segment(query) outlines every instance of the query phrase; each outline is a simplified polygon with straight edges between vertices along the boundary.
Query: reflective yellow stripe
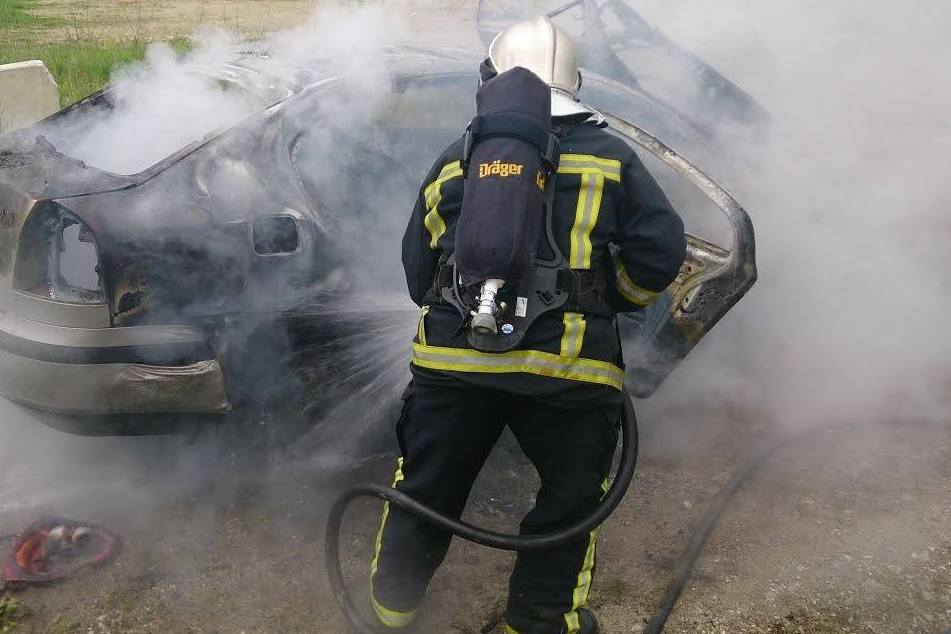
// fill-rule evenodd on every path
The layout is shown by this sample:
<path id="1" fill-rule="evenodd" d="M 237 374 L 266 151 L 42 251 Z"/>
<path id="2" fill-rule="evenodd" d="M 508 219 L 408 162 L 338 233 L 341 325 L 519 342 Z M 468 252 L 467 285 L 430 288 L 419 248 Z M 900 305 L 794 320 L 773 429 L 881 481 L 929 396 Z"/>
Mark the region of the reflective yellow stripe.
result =
<path id="1" fill-rule="evenodd" d="M 383 510 L 381 524 L 376 536 L 373 559 L 371 563 L 370 580 L 370 597 L 371 603 L 378 618 L 385 626 L 393 628 L 404 627 L 412 622 L 417 611 L 400 612 L 389 609 L 378 602 L 374 595 L 373 580 L 378 570 L 379 558 L 382 546 L 382 539 L 390 508 L 389 502 L 385 502 Z M 397 467 L 392 485 L 394 489 L 404 478 L 403 469 L 403 458 L 399 457 L 397 463 Z"/>
<path id="2" fill-rule="evenodd" d="M 504 629 L 504 634 L 519 634 L 519 632 L 507 624 L 505 624 Z"/>
<path id="3" fill-rule="evenodd" d="M 561 154 L 558 173 L 563 174 L 580 174 L 582 178 L 575 218 L 570 236 L 569 267 L 580 269 L 590 269 L 593 249 L 590 238 L 598 220 L 602 203 L 605 179 L 620 182 L 621 178 L 621 164 L 619 160 L 601 158 L 593 155 Z"/>
<path id="4" fill-rule="evenodd" d="M 417 611 L 405 612 L 400 612 L 389 609 L 381 604 L 371 595 L 370 600 L 373 608 L 380 622 L 385 626 L 391 628 L 404 628 L 412 623 L 416 615 Z"/>
<path id="5" fill-rule="evenodd" d="M 560 164 L 573 164 L 577 163 L 592 164 L 608 170 L 620 171 L 621 165 L 621 161 L 617 159 L 604 158 L 594 155 L 570 153 L 564 153 L 560 155 Z"/>
<path id="6" fill-rule="evenodd" d="M 431 307 L 427 306 L 422 307 L 418 325 L 417 341 L 423 345 L 427 345 L 427 341 L 425 327 L 425 318 L 429 311 Z"/>
<path id="7" fill-rule="evenodd" d="M 615 256 L 616 280 L 616 288 L 625 300 L 638 306 L 645 307 L 654 303 L 661 294 L 660 292 L 652 291 L 639 286 L 632 281 L 619 258 Z"/>
<path id="8" fill-rule="evenodd" d="M 579 357 L 581 353 L 586 324 L 582 314 L 570 312 L 566 312 L 563 319 L 565 331 L 561 341 L 561 345 L 560 356 L 575 359 Z"/>
<path id="9" fill-rule="evenodd" d="M 431 236 L 430 249 L 436 249 L 439 239 L 446 231 L 446 224 L 439 212 L 438 208 L 443 196 L 442 185 L 448 181 L 462 176 L 463 172 L 460 160 L 444 166 L 436 180 L 426 187 L 424 196 L 428 212 L 424 220 L 424 224 Z"/>
<path id="10" fill-rule="evenodd" d="M 578 614 L 578 609 L 586 605 L 593 577 L 593 571 L 596 559 L 596 546 L 601 530 L 600 525 L 589 533 L 589 543 L 572 597 L 572 610 L 564 615 L 567 628 L 567 634 L 577 634 L 580 630 L 580 620 Z M 606 477 L 601 484 L 602 500 L 609 487 L 609 482 Z"/>
<path id="11" fill-rule="evenodd" d="M 376 573 L 378 566 L 378 562 L 382 544 L 382 536 L 389 513 L 389 503 L 385 502 L 383 510 L 381 524 L 376 536 L 375 545 L 374 557 L 371 563 L 371 595 L 372 593 L 372 580 Z M 403 458 L 399 457 L 397 463 L 397 467 L 391 487 L 396 488 L 399 482 L 403 481 L 404 475 L 402 470 L 403 464 Z"/>
<path id="12" fill-rule="evenodd" d="M 569 267 L 576 269 L 590 269 L 593 249 L 591 241 L 591 234 L 598 221 L 603 197 L 604 181 L 604 176 L 596 173 L 587 173 L 582 175 L 581 185 L 575 217 L 570 236 Z"/>
<path id="13" fill-rule="evenodd" d="M 619 390 L 623 389 L 624 373 L 622 369 L 608 362 L 580 358 L 574 359 L 534 350 L 520 350 L 503 353 L 487 353 L 466 349 L 437 347 L 414 344 L 412 363 L 420 367 L 439 370 L 478 373 L 527 373 L 576 381 L 607 385 Z"/>
<path id="14" fill-rule="evenodd" d="M 621 182 L 621 161 L 603 158 L 592 155 L 570 154 L 560 154 L 558 174 L 567 174 L 598 175 L 606 179 L 617 182 Z"/>
<path id="15" fill-rule="evenodd" d="M 596 546 L 600 531 L 599 527 L 591 531 L 588 545 L 583 562 L 582 568 L 578 576 L 572 599 L 572 610 L 564 615 L 565 622 L 567 627 L 567 634 L 577 634 L 580 630 L 580 620 L 578 614 L 578 609 L 586 605 L 592 581 L 592 576 L 596 555 Z"/>
<path id="16" fill-rule="evenodd" d="M 605 178 L 620 179 L 620 161 L 605 159 L 590 155 L 561 155 L 559 173 L 576 173 L 581 175 L 581 185 L 573 225 L 570 232 L 569 243 L 570 248 L 568 260 L 569 267 L 575 269 L 590 269 L 593 252 L 591 236 L 598 221 L 602 204 Z M 585 329 L 585 323 L 581 315 L 566 312 L 564 319 L 565 329 L 561 344 L 561 355 L 570 358 L 580 357 Z"/>

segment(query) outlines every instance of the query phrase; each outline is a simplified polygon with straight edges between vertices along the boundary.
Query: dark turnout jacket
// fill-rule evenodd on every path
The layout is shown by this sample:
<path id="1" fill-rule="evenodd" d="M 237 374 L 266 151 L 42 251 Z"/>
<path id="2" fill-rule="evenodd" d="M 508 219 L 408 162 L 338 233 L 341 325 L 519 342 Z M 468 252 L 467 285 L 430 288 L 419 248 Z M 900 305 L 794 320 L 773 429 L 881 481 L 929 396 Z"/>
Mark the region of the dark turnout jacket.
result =
<path id="1" fill-rule="evenodd" d="M 458 382 L 494 387 L 525 395 L 545 397 L 562 404 L 579 406 L 619 402 L 625 374 L 615 316 L 609 314 L 556 311 L 543 315 L 532 325 L 518 349 L 498 354 L 476 351 L 469 346 L 459 311 L 445 303 L 425 303 L 440 264 L 453 255 L 455 230 L 462 205 L 464 185 L 462 166 L 463 142 L 460 138 L 439 157 L 424 182 L 403 239 L 402 256 L 410 296 L 422 309 L 412 357 L 412 369 L 416 380 Z M 558 130 L 561 146 L 553 215 L 554 236 L 571 269 L 586 270 L 601 266 L 608 274 L 607 300 L 615 312 L 636 311 L 650 304 L 674 281 L 684 261 L 686 250 L 683 223 L 654 179 L 626 142 L 591 123 L 568 125 Z M 548 250 L 540 244 L 540 254 Z"/>

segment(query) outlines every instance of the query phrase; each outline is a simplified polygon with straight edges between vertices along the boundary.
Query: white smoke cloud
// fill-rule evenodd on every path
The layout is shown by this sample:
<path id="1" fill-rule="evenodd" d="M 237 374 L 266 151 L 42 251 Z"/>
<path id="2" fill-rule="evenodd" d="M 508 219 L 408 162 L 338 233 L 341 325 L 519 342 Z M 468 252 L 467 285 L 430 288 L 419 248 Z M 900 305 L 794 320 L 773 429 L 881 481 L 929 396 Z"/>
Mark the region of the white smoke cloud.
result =
<path id="1" fill-rule="evenodd" d="M 650 0 L 637 5 L 657 27 L 710 62 L 762 102 L 773 117 L 769 140 L 755 151 L 757 170 L 729 186 L 750 212 L 757 230 L 760 279 L 756 287 L 673 377 L 665 400 L 694 393 L 704 399 L 738 395 L 746 406 L 784 422 L 803 424 L 832 420 L 886 419 L 893 416 L 945 417 L 951 408 L 951 338 L 946 331 L 951 304 L 950 265 L 946 257 L 951 236 L 951 192 L 943 174 L 951 160 L 951 84 L 946 82 L 951 5 L 936 0 L 909 5 L 882 1 L 803 2 L 673 1 Z"/>
<path id="2" fill-rule="evenodd" d="M 669 36 L 709 61 L 764 104 L 773 118 L 769 141 L 749 153 L 757 158 L 746 175 L 727 184 L 751 214 L 758 232 L 760 282 L 671 377 L 660 394 L 645 405 L 644 425 L 664 425 L 666 408 L 695 405 L 699 421 L 724 404 L 791 426 L 905 416 L 947 418 L 951 388 L 951 338 L 946 331 L 951 300 L 949 185 L 943 175 L 951 161 L 951 87 L 945 78 L 951 6 L 938 0 L 920 0 L 913 11 L 898 2 L 844 0 L 833 3 L 816 0 L 639 0 L 635 5 Z M 178 439 L 79 439 L 43 429 L 11 405 L 0 407 L 0 487 L 3 528 L 16 529 L 38 507 L 59 512 L 127 517 L 194 488 L 204 473 L 208 448 L 186 446 Z M 193 139 L 233 123 L 260 107 L 271 93 L 233 93 L 194 79 L 186 66 L 226 64 L 249 45 L 223 33 L 205 33 L 197 49 L 181 61 L 162 45 L 153 46 L 144 64 L 121 72 L 115 80 L 124 105 L 107 119 L 86 122 L 63 136 L 61 149 L 106 168 L 126 172 L 142 169 Z M 257 61 L 275 83 L 294 80 L 299 67 L 329 67 L 361 77 L 362 98 L 346 104 L 334 103 L 311 124 L 329 139 L 372 118 L 388 89 L 381 51 L 394 38 L 392 14 L 372 11 L 357 18 L 346 12 L 321 12 L 312 22 L 253 45 L 269 48 L 271 57 Z M 368 424 L 367 409 L 384 409 L 397 383 L 382 385 L 389 371 L 402 380 L 412 326 L 379 312 L 375 332 L 360 343 L 361 332 L 339 342 L 351 350 L 346 364 L 366 385 L 355 400 L 330 413 L 349 425 Z M 393 225 L 384 227 L 388 243 L 372 245 L 392 262 L 400 227 L 413 201 L 393 200 Z M 340 428 L 319 428 L 304 448 L 321 445 Z M 342 171 L 355 157 L 346 147 L 335 146 L 332 153 Z M 378 306 L 354 307 L 371 318 Z"/>
<path id="3" fill-rule="evenodd" d="M 950 8 L 935 0 L 912 12 L 892 2 L 772 2 L 644 0 L 635 6 L 674 40 L 697 53 L 762 102 L 773 118 L 769 139 L 748 152 L 757 158 L 747 175 L 727 184 L 752 214 L 757 231 L 761 279 L 755 288 L 675 373 L 650 408 L 666 408 L 673 402 L 727 401 L 790 423 L 900 415 L 939 416 L 948 412 L 950 338 L 944 326 L 951 303 L 946 255 L 951 226 L 946 209 L 951 196 L 942 177 L 951 156 L 951 128 L 946 115 L 951 105 L 951 89 L 944 78 Z M 222 91 L 218 85 L 197 81 L 189 68 L 223 66 L 248 47 L 269 52 L 254 63 L 274 85 L 297 80 L 302 68 L 353 75 L 359 100 L 333 104 L 311 123 L 327 138 L 373 119 L 388 92 L 387 68 L 383 62 L 385 46 L 405 35 L 393 13 L 375 9 L 324 9 L 305 25 L 250 44 L 221 32 L 199 34 L 199 48 L 179 60 L 163 44 L 152 47 L 145 62 L 117 74 L 118 111 L 64 134 L 60 149 L 107 168 L 128 172 L 143 168 L 187 142 L 233 123 L 274 96 L 265 87 L 251 93 Z M 356 158 L 347 147 L 336 145 L 332 152 L 342 170 Z M 399 227 L 387 225 L 394 244 L 381 248 L 391 260 Z M 412 201 L 404 200 L 393 218 L 404 218 Z"/>
<path id="4" fill-rule="evenodd" d="M 384 52 L 403 32 L 399 16 L 379 8 L 350 9 L 330 6 L 320 10 L 298 27 L 280 31 L 260 41 L 244 41 L 235 33 L 217 29 L 201 30 L 192 37 L 196 47 L 180 57 L 167 43 L 151 44 L 143 61 L 117 70 L 110 85 L 115 109 L 107 112 L 82 112 L 47 132 L 51 142 L 61 151 L 107 171 L 130 175 L 142 171 L 190 143 L 225 129 L 287 95 L 288 87 L 307 85 L 323 77 L 342 75 L 355 79 L 349 88 L 360 90 L 347 109 L 334 113 L 339 125 L 365 117 L 385 93 L 388 80 Z M 236 62 L 259 73 L 253 76 L 233 66 Z"/>
<path id="5" fill-rule="evenodd" d="M 303 84 L 334 75 L 350 76 L 336 95 L 320 102 L 320 108 L 294 111 L 293 127 L 315 136 L 314 145 L 326 141 L 322 154 L 332 165 L 300 165 L 315 168 L 308 176 L 341 186 L 358 153 L 340 140 L 360 141 L 391 89 L 385 50 L 402 35 L 401 15 L 379 8 L 345 8 L 322 7 L 300 25 L 257 41 L 244 41 L 234 34 L 216 29 L 194 34 L 195 48 L 181 56 L 164 44 L 151 45 L 143 62 L 117 69 L 111 82 L 116 108 L 79 111 L 41 130 L 58 150 L 100 168 L 126 174 L 138 173 L 191 143 L 228 128 L 286 95 L 278 87 Z M 3 438 L 0 473 L 0 522 L 6 529 L 10 510 L 54 509 L 56 513 L 101 511 L 103 506 L 134 513 L 170 493 L 186 491 L 202 484 L 191 469 L 213 454 L 220 464 L 231 442 L 254 444 L 258 438 L 221 439 L 222 431 L 209 427 L 193 446 L 181 438 L 80 438 L 49 429 L 28 410 L 0 402 L 0 434 Z M 362 397 L 377 399 L 380 411 L 395 402 L 406 379 L 407 338 L 391 334 L 397 329 L 412 336 L 415 311 L 399 311 L 399 301 L 390 301 L 378 323 L 370 323 L 376 307 L 364 302 L 358 316 L 350 306 L 310 306 L 304 298 L 299 309 L 323 320 L 350 324 L 368 322 L 363 337 L 341 336 L 352 348 L 346 356 L 339 351 L 323 366 L 319 358 L 333 342 L 315 350 L 311 370 L 317 378 L 303 377 L 316 398 L 342 390 L 334 381 L 358 381 Z M 205 178 L 205 186 L 224 207 L 248 204 L 249 196 L 260 196 L 266 185 L 229 155 Z M 147 215 L 162 223 L 158 212 L 196 186 L 189 171 L 154 197 L 142 195 L 122 208 L 125 216 Z M 354 440 L 367 433 L 381 435 L 381 428 L 367 429 L 382 418 L 371 417 L 365 406 L 347 422 Z M 238 89 L 217 80 L 239 70 L 231 66 L 239 58 L 258 75 L 243 78 Z M 275 279 L 262 295 L 279 295 L 287 280 Z M 270 358 L 261 353 L 255 360 L 262 375 L 268 375 Z M 212 234 L 207 236 L 209 251 L 228 249 Z M 139 490 L 129 484 L 134 479 L 153 479 L 148 490 Z M 385 370 L 372 371 L 370 359 L 387 363 Z M 412 204 L 412 192 L 398 204 L 408 211 Z M 43 459 L 22 452 L 26 446 L 37 448 Z M 316 426 L 325 412 L 306 413 Z M 240 427 L 243 421 L 236 417 L 221 427 Z M 333 382 L 319 373 L 332 367 Z M 263 308 L 262 322 L 274 317 Z M 131 501 L 116 494 L 128 490 Z"/>

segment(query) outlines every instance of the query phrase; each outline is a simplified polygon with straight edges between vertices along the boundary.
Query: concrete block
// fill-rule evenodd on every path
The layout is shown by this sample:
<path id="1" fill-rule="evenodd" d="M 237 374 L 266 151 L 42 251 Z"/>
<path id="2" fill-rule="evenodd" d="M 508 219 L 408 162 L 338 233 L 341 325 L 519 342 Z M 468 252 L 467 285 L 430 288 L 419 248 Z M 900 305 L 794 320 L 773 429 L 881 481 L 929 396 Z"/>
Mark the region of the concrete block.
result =
<path id="1" fill-rule="evenodd" d="M 59 95 L 57 83 L 42 61 L 34 60 L 19 63 L 0 65 L 0 132 L 28 126 L 59 110 Z"/>

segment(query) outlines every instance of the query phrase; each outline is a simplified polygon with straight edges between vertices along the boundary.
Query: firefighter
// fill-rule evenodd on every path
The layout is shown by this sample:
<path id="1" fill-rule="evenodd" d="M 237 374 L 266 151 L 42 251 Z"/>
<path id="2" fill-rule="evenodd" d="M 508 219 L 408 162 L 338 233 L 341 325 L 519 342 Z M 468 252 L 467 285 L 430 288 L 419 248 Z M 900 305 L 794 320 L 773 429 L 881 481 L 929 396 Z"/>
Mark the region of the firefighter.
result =
<path id="1" fill-rule="evenodd" d="M 597 113 L 578 100 L 580 80 L 572 39 L 545 17 L 513 25 L 494 40 L 483 68 L 483 80 L 517 67 L 530 70 L 551 88 L 553 128 L 561 144 L 552 209 L 554 240 L 567 261 L 571 279 L 584 286 L 567 309 L 547 313 L 532 324 L 517 349 L 499 354 L 474 349 L 460 324 L 460 312 L 443 300 L 438 287 L 445 282 L 462 205 L 464 140 L 456 141 L 438 158 L 424 182 L 403 239 L 402 255 L 410 296 L 422 308 L 411 361 L 413 380 L 405 392 L 396 434 L 401 454 L 392 486 L 450 516 L 460 517 L 476 476 L 507 424 L 542 481 L 534 506 L 520 524 L 520 533 L 535 535 L 553 532 L 591 513 L 606 490 L 621 415 L 624 369 L 615 313 L 640 310 L 654 302 L 677 276 L 686 254 L 683 222 L 630 146 L 606 131 Z M 555 552 L 519 553 L 510 578 L 504 632 L 508 634 L 590 634 L 598 631 L 596 617 L 585 607 L 595 568 L 598 529 Z M 422 602 L 429 581 L 446 554 L 451 536 L 388 504 L 384 509 L 371 566 L 370 602 L 384 632 L 410 627 Z"/>

